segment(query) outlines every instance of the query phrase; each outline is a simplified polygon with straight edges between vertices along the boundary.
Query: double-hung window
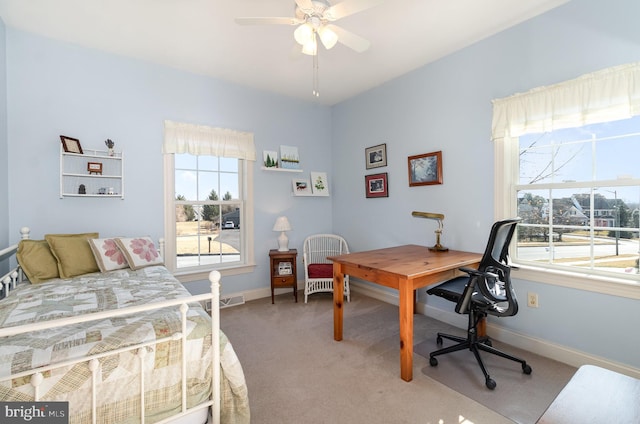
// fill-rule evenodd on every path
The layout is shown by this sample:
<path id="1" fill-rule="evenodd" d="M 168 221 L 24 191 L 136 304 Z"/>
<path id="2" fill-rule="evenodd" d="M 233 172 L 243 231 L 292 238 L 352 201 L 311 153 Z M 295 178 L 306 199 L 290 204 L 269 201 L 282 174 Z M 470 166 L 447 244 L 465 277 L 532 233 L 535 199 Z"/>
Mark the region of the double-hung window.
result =
<path id="1" fill-rule="evenodd" d="M 252 161 L 256 161 L 252 134 L 198 125 L 165 121 L 165 137 L 163 148 L 165 159 L 165 260 L 167 267 L 184 281 L 203 278 L 212 269 L 233 273 L 248 271 L 253 264 L 253 210 L 251 180 Z"/>
<path id="2" fill-rule="evenodd" d="M 493 134 L 496 164 L 496 214 L 498 218 L 517 216 L 523 218 L 517 229 L 516 245 L 511 258 L 539 281 L 558 282 L 571 281 L 568 286 L 640 297 L 640 191 L 640 64 L 630 64 L 604 70 L 567 82 L 494 101 Z"/>

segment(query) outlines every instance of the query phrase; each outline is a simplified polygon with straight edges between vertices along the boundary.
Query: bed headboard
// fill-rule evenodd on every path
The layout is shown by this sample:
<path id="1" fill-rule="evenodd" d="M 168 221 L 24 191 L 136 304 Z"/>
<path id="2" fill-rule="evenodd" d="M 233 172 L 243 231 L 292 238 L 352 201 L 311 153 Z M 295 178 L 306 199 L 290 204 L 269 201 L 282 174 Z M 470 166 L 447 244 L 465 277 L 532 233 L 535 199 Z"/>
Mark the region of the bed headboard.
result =
<path id="1" fill-rule="evenodd" d="M 24 274 L 19 265 L 15 265 L 5 274 L 0 277 L 0 299 L 4 298 L 8 293 L 11 290 L 20 282 L 24 280 Z M 1 250 L 0 251 L 0 260 L 8 259 L 16 254 L 18 247 L 17 243 Z M 20 230 L 22 240 L 29 239 L 30 229 L 27 227 L 22 227 Z"/>

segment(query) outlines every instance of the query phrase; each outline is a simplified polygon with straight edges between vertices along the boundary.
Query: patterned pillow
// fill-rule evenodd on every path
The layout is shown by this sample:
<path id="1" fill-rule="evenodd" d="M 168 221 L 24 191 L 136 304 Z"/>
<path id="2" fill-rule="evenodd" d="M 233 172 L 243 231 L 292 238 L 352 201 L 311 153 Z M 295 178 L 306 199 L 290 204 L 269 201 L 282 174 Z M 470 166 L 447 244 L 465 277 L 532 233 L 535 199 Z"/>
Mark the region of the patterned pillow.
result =
<path id="1" fill-rule="evenodd" d="M 163 260 L 150 237 L 138 237 L 136 238 L 116 238 L 116 243 L 126 258 L 129 266 L 133 270 L 138 270 L 138 269 L 153 265 L 163 265 Z"/>
<path id="2" fill-rule="evenodd" d="M 128 264 L 127 260 L 120 249 L 118 247 L 114 238 L 104 238 L 102 239 L 90 239 L 89 242 L 90 246 L 96 261 L 101 272 L 105 272 L 120 269 L 127 268 Z"/>

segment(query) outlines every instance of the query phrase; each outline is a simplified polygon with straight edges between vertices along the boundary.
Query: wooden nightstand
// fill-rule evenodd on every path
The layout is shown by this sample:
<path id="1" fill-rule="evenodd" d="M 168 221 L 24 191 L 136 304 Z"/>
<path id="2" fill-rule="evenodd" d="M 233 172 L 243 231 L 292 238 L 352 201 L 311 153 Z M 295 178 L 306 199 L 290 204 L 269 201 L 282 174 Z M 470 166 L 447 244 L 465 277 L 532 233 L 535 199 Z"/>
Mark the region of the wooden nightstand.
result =
<path id="1" fill-rule="evenodd" d="M 293 293 L 295 298 L 295 302 L 297 302 L 297 269 L 296 265 L 297 259 L 297 250 L 293 249 L 283 252 L 276 249 L 269 250 L 270 262 L 271 296 L 272 300 L 272 304 L 274 304 L 274 288 L 285 288 L 289 287 L 293 288 Z"/>

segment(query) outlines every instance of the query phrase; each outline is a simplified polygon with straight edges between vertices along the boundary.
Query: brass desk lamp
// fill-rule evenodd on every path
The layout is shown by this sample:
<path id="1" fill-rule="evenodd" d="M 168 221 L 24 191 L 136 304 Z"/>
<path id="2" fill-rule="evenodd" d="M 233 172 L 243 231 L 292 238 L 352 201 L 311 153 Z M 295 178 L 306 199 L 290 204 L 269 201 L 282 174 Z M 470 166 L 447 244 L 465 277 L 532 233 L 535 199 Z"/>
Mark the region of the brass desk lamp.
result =
<path id="1" fill-rule="evenodd" d="M 443 222 L 444 214 L 413 211 L 411 216 L 424 218 L 438 220 L 438 229 L 435 230 L 436 238 L 436 243 L 433 247 L 429 247 L 429 250 L 434 251 L 448 251 L 449 249 L 441 245 L 440 241 L 440 237 L 443 230 Z"/>

